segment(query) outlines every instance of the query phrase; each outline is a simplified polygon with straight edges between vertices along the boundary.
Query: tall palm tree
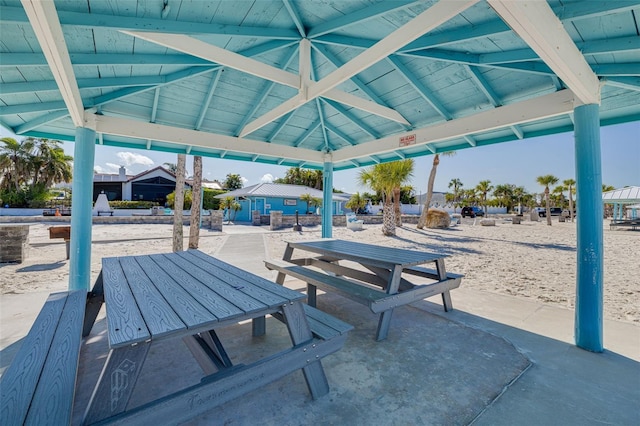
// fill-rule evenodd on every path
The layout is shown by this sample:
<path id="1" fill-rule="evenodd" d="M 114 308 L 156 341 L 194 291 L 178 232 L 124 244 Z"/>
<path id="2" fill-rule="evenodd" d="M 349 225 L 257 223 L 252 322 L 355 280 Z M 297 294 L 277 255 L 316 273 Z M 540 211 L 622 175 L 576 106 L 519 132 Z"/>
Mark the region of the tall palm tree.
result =
<path id="1" fill-rule="evenodd" d="M 175 176 L 176 176 L 176 183 L 174 207 L 173 239 L 173 252 L 183 251 L 183 218 L 184 196 L 185 173 L 186 165 L 186 154 L 178 154 Z"/>
<path id="2" fill-rule="evenodd" d="M 488 212 L 487 207 L 487 194 L 494 188 L 491 184 L 490 180 L 482 180 L 484 181 L 480 181 L 476 187 L 477 192 L 479 192 L 481 196 L 481 199 L 485 214 L 485 218 Z"/>
<path id="3" fill-rule="evenodd" d="M 454 213 L 456 213 L 456 209 L 459 204 L 460 198 L 460 191 L 463 185 L 463 184 L 460 179 L 456 178 L 454 178 L 449 182 L 448 186 L 449 188 L 453 188 L 453 197 L 454 209 Z"/>
<path id="4" fill-rule="evenodd" d="M 2 172 L 2 187 L 8 189 L 12 187 L 16 192 L 19 191 L 22 185 L 27 183 L 31 178 L 31 172 L 33 168 L 32 160 L 33 156 L 34 144 L 32 139 L 26 139 L 20 142 L 10 137 L 5 137 L 0 140 L 3 146 L 0 147 L 0 163 L 3 167 Z"/>
<path id="5" fill-rule="evenodd" d="M 431 172 L 430 173 L 427 186 L 427 191 L 423 209 L 422 210 L 417 226 L 418 229 L 423 229 L 426 224 L 427 216 L 429 207 L 433 194 L 433 187 L 435 182 L 435 178 L 438 166 L 440 162 L 440 155 L 447 156 L 451 156 L 455 155 L 455 151 L 449 151 L 451 152 L 438 153 L 434 155 Z"/>
<path id="6" fill-rule="evenodd" d="M 548 175 L 539 176 L 536 180 L 540 185 L 545 187 L 544 193 L 546 202 L 546 213 L 547 225 L 551 226 L 552 224 L 551 219 L 549 197 L 550 192 L 549 187 L 550 185 L 554 185 L 558 182 L 558 178 L 552 175 L 548 174 Z"/>
<path id="7" fill-rule="evenodd" d="M 522 200 L 528 195 L 525 188 L 521 186 L 513 188 L 513 196 L 518 202 L 518 214 L 522 214 Z"/>
<path id="8" fill-rule="evenodd" d="M 345 203 L 345 207 L 350 209 L 357 214 L 359 210 L 364 209 L 367 204 L 367 199 L 357 192 L 351 196 L 349 200 Z"/>
<path id="9" fill-rule="evenodd" d="M 403 160 L 394 162 L 378 164 L 370 168 L 365 169 L 360 172 L 359 179 L 361 184 L 368 186 L 374 191 L 379 192 L 383 195 L 383 218 L 382 233 L 387 236 L 394 236 L 396 233 L 396 214 L 392 204 L 393 195 L 396 188 L 401 188 L 402 184 L 410 177 L 412 170 L 413 160 Z"/>
<path id="10" fill-rule="evenodd" d="M 32 188 L 39 186 L 45 189 L 50 188 L 53 184 L 65 182 L 70 182 L 72 179 L 72 167 L 73 157 L 65 154 L 64 149 L 60 146 L 61 142 L 56 140 L 27 138 L 33 143 L 34 150 L 34 154 L 32 158 L 33 173 Z"/>
<path id="11" fill-rule="evenodd" d="M 563 181 L 563 185 L 567 186 L 569 197 L 569 209 L 571 222 L 574 222 L 574 215 L 573 198 L 573 194 L 575 190 L 575 186 L 576 182 L 575 180 L 570 178 L 571 179 L 566 179 Z"/>
<path id="12" fill-rule="evenodd" d="M 191 213 L 190 216 L 189 241 L 188 246 L 191 249 L 197 249 L 199 245 L 199 236 L 201 211 L 202 185 L 202 156 L 194 156 L 193 161 L 194 175 L 193 179 Z"/>

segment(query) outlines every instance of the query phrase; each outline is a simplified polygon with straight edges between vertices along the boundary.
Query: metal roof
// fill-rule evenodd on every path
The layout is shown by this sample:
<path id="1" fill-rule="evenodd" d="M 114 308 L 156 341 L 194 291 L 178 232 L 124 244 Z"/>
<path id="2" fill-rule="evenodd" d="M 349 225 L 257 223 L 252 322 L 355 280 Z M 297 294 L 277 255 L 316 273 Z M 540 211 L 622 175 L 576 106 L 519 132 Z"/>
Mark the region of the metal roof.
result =
<path id="1" fill-rule="evenodd" d="M 550 1 L 468 0 L 449 1 L 369 0 L 216 0 L 99 0 L 42 2 L 30 0 L 0 0 L 0 124 L 19 135 L 73 140 L 76 126 L 97 129 L 97 144 L 314 168 L 331 161 L 335 170 L 573 130 L 573 105 L 600 103 L 601 125 L 640 120 L 640 1 Z"/>
<path id="2" fill-rule="evenodd" d="M 323 199 L 323 191 L 305 186 L 299 185 L 280 184 L 270 183 L 262 183 L 242 188 L 222 194 L 216 196 L 215 198 L 238 197 L 262 197 L 285 198 L 295 198 L 299 199 L 302 195 L 309 194 L 316 198 Z M 348 201 L 349 195 L 345 194 L 334 193 L 331 198 L 335 201 Z"/>
<path id="3" fill-rule="evenodd" d="M 636 203 L 640 201 L 640 186 L 629 186 L 623 188 L 617 189 L 603 193 L 602 198 L 604 203 L 612 203 L 631 204 Z"/>

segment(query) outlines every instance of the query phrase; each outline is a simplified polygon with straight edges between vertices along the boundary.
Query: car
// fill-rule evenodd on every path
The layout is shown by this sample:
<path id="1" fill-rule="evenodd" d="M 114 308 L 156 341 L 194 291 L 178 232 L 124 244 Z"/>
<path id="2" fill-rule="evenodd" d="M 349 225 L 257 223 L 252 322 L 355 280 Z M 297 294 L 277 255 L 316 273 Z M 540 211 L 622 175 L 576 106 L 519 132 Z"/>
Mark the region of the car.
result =
<path id="1" fill-rule="evenodd" d="M 484 216 L 484 211 L 478 207 L 474 206 L 465 206 L 467 207 L 463 207 L 461 211 L 461 215 L 463 218 L 468 216 L 469 217 L 474 218 L 477 216 Z"/>
<path id="2" fill-rule="evenodd" d="M 562 213 L 562 208 L 556 207 L 551 207 L 550 210 L 550 215 L 553 216 L 560 216 Z M 538 213 L 540 217 L 546 217 L 546 208 L 542 207 L 535 208 Z"/>

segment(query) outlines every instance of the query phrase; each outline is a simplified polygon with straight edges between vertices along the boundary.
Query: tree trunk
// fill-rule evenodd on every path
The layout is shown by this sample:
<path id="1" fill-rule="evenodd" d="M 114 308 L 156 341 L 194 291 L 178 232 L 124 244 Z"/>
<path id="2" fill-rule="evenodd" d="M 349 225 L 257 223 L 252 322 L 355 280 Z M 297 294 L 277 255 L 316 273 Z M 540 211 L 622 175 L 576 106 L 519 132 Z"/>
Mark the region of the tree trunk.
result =
<path id="1" fill-rule="evenodd" d="M 386 236 L 396 236 L 395 216 L 393 205 L 390 198 L 389 193 L 385 198 L 383 208 L 383 220 L 382 233 Z"/>
<path id="2" fill-rule="evenodd" d="M 186 158 L 186 154 L 178 154 L 176 174 L 176 186 L 175 193 L 174 212 L 173 235 L 173 252 L 183 251 L 183 224 L 184 192 Z"/>
<path id="3" fill-rule="evenodd" d="M 572 192 L 572 188 L 573 187 L 569 186 L 569 206 L 571 222 L 574 222 L 574 217 Z"/>
<path id="4" fill-rule="evenodd" d="M 439 164 L 439 154 L 435 154 L 434 156 L 432 168 L 429 177 L 428 181 L 427 192 L 425 202 L 417 226 L 418 229 L 423 229 L 426 225 L 427 216 L 429 207 L 433 193 L 433 189 L 437 168 Z"/>
<path id="5" fill-rule="evenodd" d="M 401 189 L 399 188 L 394 188 L 393 193 L 393 200 L 395 220 L 395 224 L 398 228 L 403 226 L 402 222 L 401 211 L 401 202 L 400 204 Z"/>
<path id="6" fill-rule="evenodd" d="M 552 224 L 550 210 L 550 204 L 549 189 L 547 186 L 545 189 L 546 209 L 546 213 L 547 225 L 551 226 Z"/>
<path id="7" fill-rule="evenodd" d="M 194 178 L 192 190 L 192 200 L 190 220 L 189 244 L 188 245 L 189 249 L 197 249 L 199 245 L 199 235 L 201 211 L 202 191 L 202 156 L 194 156 L 193 160 L 194 174 Z"/>

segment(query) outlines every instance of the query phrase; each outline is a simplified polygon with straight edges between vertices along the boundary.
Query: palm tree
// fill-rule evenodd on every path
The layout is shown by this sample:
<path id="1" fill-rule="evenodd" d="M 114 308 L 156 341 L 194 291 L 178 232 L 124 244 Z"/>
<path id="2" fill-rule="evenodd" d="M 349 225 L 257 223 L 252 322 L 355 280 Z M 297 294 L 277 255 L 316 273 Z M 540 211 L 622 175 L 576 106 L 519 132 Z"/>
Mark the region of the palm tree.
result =
<path id="1" fill-rule="evenodd" d="M 177 169 L 178 167 L 176 163 L 172 163 L 166 162 L 162 165 L 169 171 L 175 175 L 177 174 Z"/>
<path id="2" fill-rule="evenodd" d="M 405 180 L 409 178 L 412 171 L 413 160 L 403 160 L 394 162 L 378 164 L 370 168 L 365 169 L 360 172 L 359 179 L 362 184 L 368 186 L 376 192 L 380 192 L 383 196 L 383 218 L 382 233 L 387 236 L 394 236 L 396 225 L 395 210 L 392 206 L 392 201 L 394 190 L 401 187 Z"/>
<path id="3" fill-rule="evenodd" d="M 199 245 L 199 234 L 200 224 L 202 189 L 202 156 L 194 156 L 193 161 L 194 174 L 192 192 L 192 202 L 191 206 L 189 242 L 188 247 L 191 249 L 197 249 Z"/>
<path id="4" fill-rule="evenodd" d="M 558 182 L 558 178 L 554 176 L 549 174 L 550 175 L 545 175 L 537 177 L 536 182 L 545 187 L 544 193 L 546 202 L 546 213 L 547 225 L 551 226 L 552 224 L 551 219 L 549 197 L 549 192 L 550 194 L 549 187 L 550 185 L 554 185 Z"/>
<path id="5" fill-rule="evenodd" d="M 173 252 L 183 251 L 183 218 L 184 196 L 185 171 L 186 165 L 186 154 L 178 154 L 175 176 L 176 176 L 176 186 L 175 193 L 174 212 L 173 235 Z"/>
<path id="6" fill-rule="evenodd" d="M 567 187 L 569 195 L 569 209 L 571 222 L 574 222 L 574 215 L 573 198 L 573 194 L 575 190 L 575 186 L 576 182 L 575 180 L 570 178 L 571 179 L 566 179 L 563 181 L 563 185 Z"/>
<path id="7" fill-rule="evenodd" d="M 0 163 L 2 166 L 2 188 L 8 189 L 12 187 L 16 192 L 20 191 L 21 186 L 30 180 L 33 167 L 32 162 L 34 144 L 32 139 L 26 139 L 20 142 L 10 137 L 5 137 L 0 140 L 3 145 L 0 149 Z"/>
<path id="8" fill-rule="evenodd" d="M 497 204 L 507 207 L 507 212 L 512 211 L 514 202 L 514 195 L 515 185 L 509 184 L 499 184 L 494 187 L 493 195 L 496 199 Z"/>
<path id="9" fill-rule="evenodd" d="M 220 208 L 227 210 L 227 223 L 231 223 L 235 218 L 237 211 L 241 210 L 241 204 L 235 200 L 234 197 L 228 196 L 220 203 Z"/>
<path id="10" fill-rule="evenodd" d="M 485 216 L 486 217 L 488 211 L 487 210 L 487 194 L 494 188 L 491 184 L 490 180 L 482 180 L 484 181 L 480 181 L 476 187 L 477 192 L 479 192 L 481 196 L 481 198 L 482 204 L 484 208 Z"/>
<path id="11" fill-rule="evenodd" d="M 316 208 L 322 207 L 323 203 L 323 202 L 322 198 L 314 197 L 313 197 L 310 203 L 311 207 L 313 208 L 314 212 L 318 209 Z"/>
<path id="12" fill-rule="evenodd" d="M 306 209 L 305 214 L 309 214 L 309 210 L 310 204 L 313 198 L 313 197 L 311 194 L 307 193 L 306 194 L 302 194 L 300 197 L 300 200 L 306 202 Z"/>
<path id="13" fill-rule="evenodd" d="M 556 198 L 554 201 L 554 203 L 557 207 L 558 203 L 560 207 L 563 208 L 565 207 L 565 198 L 564 193 L 567 189 L 566 187 L 562 185 L 557 185 L 552 191 Z"/>
<path id="14" fill-rule="evenodd" d="M 518 214 L 522 214 L 522 200 L 528 195 L 525 188 L 521 186 L 513 188 L 513 196 L 518 202 Z"/>
<path id="15" fill-rule="evenodd" d="M 367 199 L 357 192 L 351 196 L 349 200 L 345 203 L 345 207 L 350 209 L 357 214 L 359 210 L 364 209 L 367 204 Z"/>
<path id="16" fill-rule="evenodd" d="M 389 163 L 393 165 L 391 172 L 392 174 L 391 180 L 396 184 L 393 189 L 393 197 L 395 221 L 397 227 L 402 227 L 401 198 L 401 190 L 402 184 L 406 183 L 406 181 L 410 179 L 413 173 L 414 162 L 411 158 L 405 160 L 397 161 Z"/>
<path id="17" fill-rule="evenodd" d="M 451 151 L 449 152 L 445 152 L 441 154 L 435 154 L 433 159 L 432 168 L 429 176 L 427 188 L 427 192 L 424 204 L 417 226 L 418 229 L 423 229 L 426 224 L 427 216 L 429 207 L 432 197 L 433 193 L 433 189 L 437 168 L 440 162 L 440 155 L 446 156 L 450 156 L 455 155 L 455 151 Z"/>
<path id="18" fill-rule="evenodd" d="M 453 186 L 453 200 L 452 200 L 454 204 L 454 213 L 456 213 L 456 209 L 459 204 L 460 198 L 460 191 L 463 185 L 463 184 L 460 179 L 456 178 L 454 178 L 449 182 L 448 187 L 448 188 L 452 188 Z"/>
<path id="19" fill-rule="evenodd" d="M 48 189 L 54 184 L 65 182 L 70 182 L 72 179 L 72 167 L 73 157 L 65 154 L 59 140 L 39 139 L 29 138 L 33 144 L 34 148 L 35 154 L 32 158 L 33 172 L 32 188 L 39 186 L 44 189 Z"/>

